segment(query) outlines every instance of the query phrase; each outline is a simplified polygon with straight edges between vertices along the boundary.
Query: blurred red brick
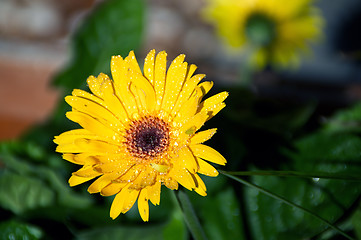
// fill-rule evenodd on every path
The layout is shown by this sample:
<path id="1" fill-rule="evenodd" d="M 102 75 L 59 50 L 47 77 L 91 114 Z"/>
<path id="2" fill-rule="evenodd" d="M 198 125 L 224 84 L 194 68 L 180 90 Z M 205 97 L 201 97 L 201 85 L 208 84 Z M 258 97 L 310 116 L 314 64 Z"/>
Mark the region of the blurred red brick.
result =
<path id="1" fill-rule="evenodd" d="M 59 66 L 53 63 L 47 64 L 37 61 L 31 62 L 27 60 L 11 59 L 5 58 L 0 56 L 0 140 L 16 138 L 31 126 L 46 120 L 46 119 L 54 108 L 57 101 L 57 91 L 49 86 L 50 81 L 53 75 Z"/>

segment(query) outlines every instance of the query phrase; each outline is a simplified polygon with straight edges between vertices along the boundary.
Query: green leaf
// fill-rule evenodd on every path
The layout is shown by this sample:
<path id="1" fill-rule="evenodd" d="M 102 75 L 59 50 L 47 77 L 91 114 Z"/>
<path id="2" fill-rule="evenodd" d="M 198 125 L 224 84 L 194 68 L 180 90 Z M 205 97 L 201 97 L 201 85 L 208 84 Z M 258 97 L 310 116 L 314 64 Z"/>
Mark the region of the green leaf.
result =
<path id="1" fill-rule="evenodd" d="M 41 238 L 43 234 L 41 230 L 38 228 L 34 226 L 22 223 L 15 221 L 8 221 L 0 223 L 0 239 L 5 240 L 13 240 L 17 239 L 36 240 Z"/>
<path id="2" fill-rule="evenodd" d="M 334 225 L 325 219 L 319 216 L 318 214 L 311 211 L 291 201 L 290 201 L 279 195 L 269 191 L 259 186 L 249 182 L 245 180 L 230 174 L 226 172 L 222 171 L 221 173 L 228 177 L 241 183 L 251 188 L 272 198 L 281 202 L 298 210 L 300 210 L 304 213 L 308 213 L 309 214 L 323 223 L 324 223 L 331 228 L 349 239 L 353 239 L 348 234 L 335 225 Z"/>
<path id="3" fill-rule="evenodd" d="M 68 68 L 57 77 L 55 82 L 57 85 L 65 87 L 69 91 L 75 88 L 85 88 L 87 77 L 91 75 L 97 75 L 101 72 L 108 73 L 110 69 L 110 60 L 112 55 L 120 55 L 124 56 L 128 54 L 130 50 L 137 50 L 141 41 L 143 29 L 144 4 L 142 0 L 109 0 L 100 5 L 89 17 L 75 34 L 73 42 L 73 58 Z"/>
<path id="4" fill-rule="evenodd" d="M 76 240 L 110 240 L 117 239 L 138 240 L 140 239 L 145 240 L 156 240 L 163 239 L 163 233 L 162 231 L 163 225 L 148 226 L 146 225 L 141 225 L 137 226 L 120 226 L 104 227 L 100 227 L 89 230 L 82 231 L 76 234 Z"/>
<path id="5" fill-rule="evenodd" d="M 174 208 L 172 212 L 173 212 L 169 222 L 166 224 L 163 230 L 163 239 L 166 240 L 186 240 L 187 238 L 187 230 L 183 219 L 183 215 L 180 209 L 178 208 Z"/>
<path id="6" fill-rule="evenodd" d="M 244 234 L 243 225 L 241 217 L 239 203 L 233 189 L 228 187 L 220 191 L 217 195 L 213 196 L 207 196 L 203 199 L 202 204 L 202 209 L 201 209 L 203 225 L 209 239 L 213 240 L 224 239 L 237 239 L 239 240 L 246 239 Z"/>
<path id="7" fill-rule="evenodd" d="M 17 214 L 19 214 L 27 210 L 33 209 L 41 207 L 45 207 L 49 206 L 53 204 L 54 198 L 54 193 L 44 184 L 39 180 L 35 178 L 30 177 L 8 172 L 5 172 L 0 175 L 0 205 L 5 208 L 10 210 Z"/>
<path id="8" fill-rule="evenodd" d="M 188 228 L 192 235 L 195 240 L 206 240 L 207 238 L 203 229 L 196 214 L 192 204 L 188 197 L 187 193 L 185 193 L 183 189 L 179 191 L 177 191 L 177 196 L 178 202 L 182 210 L 184 219 Z"/>
<path id="9" fill-rule="evenodd" d="M 59 168 L 52 168 L 44 165 L 40 165 L 32 163 L 30 156 L 26 153 L 27 151 L 25 146 L 25 158 L 19 157 L 24 155 L 24 149 L 13 147 L 22 145 L 27 146 L 27 142 L 23 141 L 15 144 L 3 143 L 0 144 L 0 158 L 5 167 L 6 170 L 0 171 L 0 184 L 3 184 L 0 193 L 8 192 L 11 194 L 0 194 L 0 203 L 5 204 L 6 208 L 12 210 L 16 213 L 20 213 L 26 210 L 33 209 L 39 207 L 49 207 L 49 204 L 54 204 L 56 203 L 66 207 L 75 208 L 84 208 L 89 206 L 91 202 L 91 198 L 88 196 L 84 196 L 74 192 L 68 185 L 66 179 L 59 174 L 62 166 Z M 38 198 L 40 199 L 50 196 L 57 199 L 51 202 L 37 205 L 34 201 Z M 50 162 L 51 158 L 54 161 L 64 161 L 58 156 L 54 159 L 54 155 L 46 155 L 44 152 L 44 157 Z M 44 192 L 44 195 L 34 196 L 33 192 L 37 192 L 38 191 Z M 40 146 L 38 151 L 45 152 Z M 26 198 L 28 202 L 24 201 Z M 24 196 L 23 194 L 28 194 Z"/>
<path id="10" fill-rule="evenodd" d="M 358 103 L 351 108 L 349 109 L 342 110 L 336 113 L 332 118 L 326 119 L 325 124 L 325 129 L 328 131 L 349 131 L 360 132 L 361 130 L 361 103 Z"/>
<path id="11" fill-rule="evenodd" d="M 250 178 L 256 185 L 261 186 L 271 192 L 276 194 L 317 214 L 331 223 L 336 221 L 345 214 L 346 210 L 351 206 L 361 193 L 361 186 L 358 182 L 335 179 L 324 179 L 314 178 L 312 179 L 269 176 L 254 176 Z M 345 176 L 349 175 L 358 175 L 361 171 L 360 159 L 361 139 L 351 134 L 331 133 L 320 131 L 298 140 L 295 144 L 296 151 L 291 152 L 286 150 L 285 153 L 290 158 L 290 162 L 285 164 L 281 168 L 288 171 L 313 172 L 322 172 L 326 174 L 332 174 Z M 276 200 L 268 196 L 261 194 L 255 189 L 246 188 L 248 213 L 255 239 L 299 239 L 311 237 L 320 233 L 328 228 L 326 224 L 298 209 L 287 206 Z"/>
<path id="12" fill-rule="evenodd" d="M 352 218 L 352 222 L 355 230 L 356 236 L 359 238 L 357 239 L 361 239 L 361 206 L 359 206 L 357 210 L 355 212 Z"/>
<path id="13" fill-rule="evenodd" d="M 147 223 L 135 225 L 113 224 L 110 226 L 108 222 L 107 227 L 100 227 L 90 228 L 86 230 L 83 230 L 75 234 L 77 240 L 92 240 L 123 239 L 136 240 L 140 239 L 149 240 L 157 240 L 161 239 L 168 240 L 183 240 L 187 239 L 187 230 L 183 218 L 182 213 L 176 209 L 173 209 L 172 212 L 169 212 L 170 218 L 165 222 L 151 223 Z"/>

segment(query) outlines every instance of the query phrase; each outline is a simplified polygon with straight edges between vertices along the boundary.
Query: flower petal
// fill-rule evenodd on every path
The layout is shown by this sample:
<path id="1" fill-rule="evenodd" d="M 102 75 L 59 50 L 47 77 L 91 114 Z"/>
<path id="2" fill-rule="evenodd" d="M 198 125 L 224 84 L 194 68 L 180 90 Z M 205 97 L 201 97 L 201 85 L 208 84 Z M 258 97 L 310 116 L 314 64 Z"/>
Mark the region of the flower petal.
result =
<path id="1" fill-rule="evenodd" d="M 102 189 L 101 188 L 101 192 L 100 192 L 102 196 L 111 196 L 116 194 L 120 192 L 128 183 L 110 183 L 110 184 L 106 186 Z"/>
<path id="2" fill-rule="evenodd" d="M 112 74 L 114 81 L 114 87 L 115 93 L 122 103 L 126 111 L 129 118 L 132 118 L 134 113 L 138 113 L 138 109 L 134 97 L 129 90 L 130 90 L 130 76 L 129 71 L 130 65 L 128 57 L 127 61 L 122 59 L 121 56 L 113 56 L 111 62 L 111 68 Z"/>
<path id="3" fill-rule="evenodd" d="M 148 196 L 149 200 L 154 204 L 152 205 L 159 205 L 160 199 L 161 186 L 161 182 L 160 181 L 156 181 L 155 184 L 151 185 L 152 186 L 147 187 L 148 191 Z"/>
<path id="4" fill-rule="evenodd" d="M 214 177 L 218 176 L 218 171 L 210 164 L 203 160 L 199 158 L 197 158 L 197 159 L 199 166 L 198 173 L 202 174 L 207 176 Z"/>
<path id="5" fill-rule="evenodd" d="M 155 58 L 155 51 L 153 48 L 147 55 L 144 61 L 144 68 L 143 66 L 144 75 L 150 82 L 154 87 L 154 76 Z"/>
<path id="6" fill-rule="evenodd" d="M 111 154 L 109 153 L 114 153 L 118 152 L 119 148 L 119 146 L 111 144 L 110 142 L 101 141 L 89 139 L 76 139 L 74 143 L 75 146 L 84 152 L 93 153 L 91 152 L 98 153 L 106 153 Z"/>
<path id="7" fill-rule="evenodd" d="M 127 110 L 126 112 L 125 108 L 119 99 L 117 98 L 115 88 L 113 85 L 113 83 L 110 79 L 104 78 L 103 82 L 101 86 L 101 90 L 103 93 L 103 98 L 106 105 L 109 110 L 118 117 L 118 121 L 125 123 L 128 119 Z M 105 77 L 104 76 L 100 74 L 98 78 L 103 77 Z"/>
<path id="8" fill-rule="evenodd" d="M 108 137 L 117 136 L 118 134 L 109 126 L 105 126 L 105 125 L 89 115 L 76 111 L 72 111 L 66 113 L 67 118 L 74 122 L 76 122 L 84 128 L 97 135 L 102 136 Z"/>
<path id="9" fill-rule="evenodd" d="M 94 95 L 82 90 L 76 89 L 75 88 L 72 92 L 72 95 L 75 96 L 83 98 L 97 103 L 103 106 L 105 106 L 105 104 L 102 98 L 100 98 Z"/>
<path id="10" fill-rule="evenodd" d="M 101 87 L 102 81 L 104 79 L 99 78 L 96 78 L 95 76 L 89 76 L 87 80 L 88 86 L 92 93 L 98 97 L 100 97 L 101 98 L 103 94 L 102 93 L 100 90 L 100 85 Z"/>
<path id="11" fill-rule="evenodd" d="M 206 196 L 207 195 L 206 191 L 206 187 L 203 181 L 199 176 L 200 175 L 194 174 L 193 176 L 194 176 L 196 180 L 196 184 L 195 193 L 196 191 L 199 195 L 203 196 Z"/>
<path id="12" fill-rule="evenodd" d="M 208 113 L 206 112 L 199 112 L 190 119 L 185 123 L 182 126 L 179 130 L 182 135 L 184 136 L 181 136 L 185 138 L 188 136 L 193 136 L 197 130 L 201 128 L 207 119 L 208 117 Z"/>
<path id="13" fill-rule="evenodd" d="M 140 190 L 135 190 L 127 188 L 128 192 L 128 193 L 125 199 L 122 210 L 122 213 L 125 213 L 133 206 L 139 195 Z"/>
<path id="14" fill-rule="evenodd" d="M 178 154 L 179 156 L 177 161 L 180 161 L 182 166 L 184 166 L 189 172 L 194 174 L 198 170 L 198 166 L 197 161 L 195 157 L 188 147 L 183 147 L 179 152 Z"/>
<path id="15" fill-rule="evenodd" d="M 191 96 L 198 83 L 206 76 L 203 74 L 198 74 L 186 80 L 183 86 L 176 103 L 171 113 L 172 116 L 176 115 L 180 110 L 184 104 Z M 190 65 L 193 66 L 194 70 L 196 69 L 195 65 Z M 189 71 L 193 70 L 193 69 L 189 69 Z"/>
<path id="16" fill-rule="evenodd" d="M 154 80 L 155 78 L 154 84 L 153 82 L 156 95 L 156 100 L 157 104 L 156 106 L 156 110 L 159 110 L 161 106 L 163 98 L 165 85 L 166 74 L 166 70 L 167 52 L 163 51 L 157 54 L 155 62 L 154 75 Z"/>
<path id="17" fill-rule="evenodd" d="M 173 120 L 175 122 L 183 123 L 183 122 L 187 121 L 196 114 L 198 107 L 200 101 L 202 96 L 202 92 L 200 88 L 197 87 L 191 97 L 183 104 L 181 108 L 177 113 Z"/>
<path id="18" fill-rule="evenodd" d="M 143 189 L 142 191 L 141 189 L 137 202 L 138 200 L 138 209 L 141 217 L 144 222 L 147 222 L 149 219 L 149 209 L 148 198 L 148 194 L 147 189 Z"/>
<path id="19" fill-rule="evenodd" d="M 200 104 L 199 111 L 208 111 L 218 104 L 224 101 L 228 96 L 229 95 L 228 92 L 221 92 L 221 93 L 214 95 L 210 97 L 205 100 Z"/>
<path id="20" fill-rule="evenodd" d="M 211 129 L 210 129 L 196 133 L 191 139 L 191 144 L 197 144 L 202 143 L 208 140 L 216 133 L 217 129 L 215 128 Z"/>
<path id="21" fill-rule="evenodd" d="M 139 74 L 142 74 L 141 70 L 135 56 L 134 51 L 130 51 L 128 55 L 125 59 L 125 61 L 129 62 L 129 65 L 131 69 L 135 72 Z"/>
<path id="22" fill-rule="evenodd" d="M 96 193 L 100 192 L 103 188 L 110 184 L 111 184 L 112 181 L 121 175 L 121 173 L 115 171 L 111 173 L 107 173 L 100 177 L 91 184 L 88 188 L 88 192 L 91 193 Z"/>
<path id="23" fill-rule="evenodd" d="M 202 95 L 203 93 L 202 97 L 208 93 L 213 86 L 213 82 L 205 81 L 198 85 L 198 86 L 202 91 Z"/>
<path id="24" fill-rule="evenodd" d="M 119 216 L 119 215 L 122 211 L 125 199 L 127 196 L 129 191 L 127 187 L 124 187 L 115 197 L 112 203 L 110 210 L 110 216 L 113 220 L 114 219 Z"/>
<path id="25" fill-rule="evenodd" d="M 152 112 L 155 106 L 156 102 L 156 97 L 154 89 L 151 83 L 142 75 L 135 72 L 131 72 L 132 74 L 132 83 L 134 83 L 139 89 L 143 90 L 143 91 L 145 95 L 147 106 L 148 111 L 151 112 Z"/>
<path id="26" fill-rule="evenodd" d="M 113 115 L 112 111 L 110 111 L 103 106 L 97 103 L 84 98 L 79 97 L 75 96 L 67 96 L 66 98 L 65 96 L 65 101 L 71 106 L 77 110 L 81 112 L 86 113 L 94 117 L 95 118 L 100 118 L 104 119 L 114 125 L 116 125 L 120 123 L 118 119 Z"/>
<path id="27" fill-rule="evenodd" d="M 132 189 L 137 189 L 139 190 L 144 188 L 155 183 L 156 179 L 156 172 L 154 169 L 150 168 L 151 169 L 146 169 L 141 172 L 137 177 L 136 179 L 131 182 L 129 188 Z"/>
<path id="28" fill-rule="evenodd" d="M 119 175 L 120 176 L 124 174 L 126 172 L 132 167 L 135 166 L 133 165 L 135 164 L 130 161 L 120 160 L 109 161 L 111 162 L 102 163 L 98 164 L 95 166 L 94 167 L 97 171 L 105 173 L 117 172 Z"/>
<path id="29" fill-rule="evenodd" d="M 226 104 L 222 102 L 218 104 L 214 106 L 214 107 L 207 110 L 209 116 L 208 117 L 206 121 L 207 121 L 217 114 L 217 113 L 223 109 L 226 105 Z"/>
<path id="30" fill-rule="evenodd" d="M 96 177 L 97 176 L 91 177 L 81 177 L 74 175 L 72 175 L 69 179 L 69 181 L 68 182 L 71 187 L 81 184 L 90 180 Z M 98 176 L 102 174 L 100 172 Z"/>
<path id="31" fill-rule="evenodd" d="M 93 166 L 85 166 L 81 168 L 77 171 L 72 173 L 72 175 L 74 175 L 80 177 L 87 178 L 91 177 L 93 178 L 98 176 L 102 174 L 103 173 L 99 173 L 99 172 L 94 170 Z"/>
<path id="32" fill-rule="evenodd" d="M 55 136 L 53 141 L 57 144 L 68 144 L 73 143 L 75 139 L 82 138 L 101 139 L 100 137 L 85 129 L 76 129 L 74 130 L 67 131 L 57 136 Z"/>
<path id="33" fill-rule="evenodd" d="M 187 169 L 183 168 L 178 168 L 174 167 L 169 173 L 176 181 L 186 188 L 191 191 L 196 187 L 196 183 L 195 183 L 192 175 Z"/>
<path id="34" fill-rule="evenodd" d="M 177 99 L 186 76 L 188 64 L 182 61 L 184 61 L 185 55 L 181 54 L 176 58 L 174 59 L 169 68 L 167 72 L 166 81 L 165 85 L 164 96 L 162 104 L 162 108 L 165 112 L 170 113 L 171 110 L 174 106 Z"/>
<path id="35" fill-rule="evenodd" d="M 168 173 L 169 177 L 168 175 L 167 177 L 162 179 L 162 181 L 166 187 L 172 190 L 177 190 L 178 188 L 178 182 L 174 179 L 171 177 L 170 177 L 170 173 Z"/>
<path id="36" fill-rule="evenodd" d="M 218 152 L 212 148 L 208 146 L 201 144 L 196 144 L 194 145 L 190 145 L 190 147 L 194 155 L 208 161 L 221 165 L 225 165 L 226 161 L 226 159 Z"/>
<path id="37" fill-rule="evenodd" d="M 116 179 L 112 182 L 131 182 L 135 180 L 133 179 L 136 179 L 142 171 L 142 169 L 136 165 L 132 167 L 126 172 L 121 176 L 117 179 Z M 130 187 L 129 185 L 128 187 Z"/>
<path id="38" fill-rule="evenodd" d="M 75 164 L 84 165 L 85 165 L 85 161 L 78 161 L 76 158 L 77 155 L 75 154 L 63 154 L 62 156 L 64 160 L 66 160 Z"/>

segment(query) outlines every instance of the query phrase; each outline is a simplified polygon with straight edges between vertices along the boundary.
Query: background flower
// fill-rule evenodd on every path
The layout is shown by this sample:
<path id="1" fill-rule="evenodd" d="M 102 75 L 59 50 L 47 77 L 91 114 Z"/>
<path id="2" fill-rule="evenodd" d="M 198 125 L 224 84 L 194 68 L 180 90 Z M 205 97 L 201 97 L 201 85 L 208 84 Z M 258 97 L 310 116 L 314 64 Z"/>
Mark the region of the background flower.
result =
<path id="1" fill-rule="evenodd" d="M 207 0 L 208 4 L 205 8 L 204 13 L 205 19 L 215 25 L 216 31 L 231 47 L 242 48 L 243 52 L 250 55 L 250 61 L 254 64 L 261 68 L 268 64 L 283 66 L 293 65 L 298 63 L 299 52 L 307 50 L 309 42 L 318 39 L 321 33 L 322 19 L 317 9 L 312 4 L 312 0 L 296 0 L 291 2 L 283 0 L 276 0 L 272 1 L 266 0 Z"/>

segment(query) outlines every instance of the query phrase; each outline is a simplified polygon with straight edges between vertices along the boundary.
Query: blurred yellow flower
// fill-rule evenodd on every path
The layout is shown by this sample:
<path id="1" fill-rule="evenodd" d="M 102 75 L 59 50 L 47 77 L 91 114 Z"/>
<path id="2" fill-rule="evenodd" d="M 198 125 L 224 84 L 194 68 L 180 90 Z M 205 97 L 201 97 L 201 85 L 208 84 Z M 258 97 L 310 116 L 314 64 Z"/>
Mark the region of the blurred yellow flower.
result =
<path id="1" fill-rule="evenodd" d="M 144 63 L 144 72 L 143 74 L 132 51 L 124 60 L 121 56 L 112 56 L 111 63 L 112 80 L 105 74 L 101 73 L 98 77 L 91 76 L 86 80 L 92 93 L 76 89 L 72 92 L 72 96 L 65 97 L 66 102 L 73 107 L 66 115 L 69 119 L 79 124 L 82 128 L 65 132 L 55 137 L 54 141 L 58 146 L 56 151 L 63 153 L 64 159 L 76 164 L 83 165 L 78 171 L 74 172 L 69 180 L 70 187 L 98 177 L 88 188 L 89 193 L 99 193 L 104 196 L 115 195 L 110 211 L 110 216 L 114 219 L 121 213 L 126 213 L 137 200 L 140 217 L 147 222 L 149 218 L 149 199 L 155 206 L 160 203 L 161 184 L 175 191 L 179 184 L 190 190 L 194 190 L 202 196 L 206 196 L 206 187 L 198 173 L 210 176 L 217 176 L 218 172 L 209 162 L 223 165 L 227 162 L 222 155 L 212 148 L 203 144 L 215 134 L 216 128 L 197 132 L 205 122 L 218 113 L 225 105 L 224 101 L 229 94 L 225 91 L 202 101 L 203 96 L 212 88 L 213 82 L 199 82 L 204 78 L 204 74 L 193 75 L 197 67 L 184 62 L 185 54 L 175 58 L 167 71 L 165 51 L 156 54 L 154 50 L 148 53 Z"/>
<path id="2" fill-rule="evenodd" d="M 321 34 L 322 19 L 317 9 L 311 5 L 312 0 L 211 0 L 207 0 L 208 4 L 204 10 L 204 16 L 206 20 L 214 24 L 219 35 L 232 47 L 240 47 L 244 52 L 251 51 L 251 62 L 259 67 L 263 67 L 267 64 L 271 64 L 282 67 L 297 64 L 299 52 L 308 50 L 308 43 L 319 38 Z"/>

